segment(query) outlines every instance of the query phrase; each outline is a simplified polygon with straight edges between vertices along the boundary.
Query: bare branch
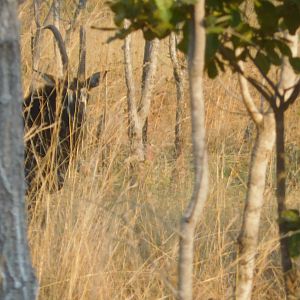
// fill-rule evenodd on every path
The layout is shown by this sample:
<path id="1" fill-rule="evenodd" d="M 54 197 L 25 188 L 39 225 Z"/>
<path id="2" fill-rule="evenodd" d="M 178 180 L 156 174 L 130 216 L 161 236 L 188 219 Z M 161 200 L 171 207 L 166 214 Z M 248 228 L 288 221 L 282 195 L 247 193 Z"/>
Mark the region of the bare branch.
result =
<path id="1" fill-rule="evenodd" d="M 245 77 L 239 73 L 238 76 L 240 87 L 242 94 L 242 98 L 247 110 L 249 114 L 253 120 L 257 125 L 261 123 L 263 120 L 263 116 L 255 104 L 253 98 L 252 98 L 249 90 L 248 83 Z M 244 66 L 242 61 L 241 60 L 238 64 L 240 68 L 241 71 L 244 72 Z"/>
<path id="2" fill-rule="evenodd" d="M 276 104 L 274 100 L 275 98 L 268 89 L 267 87 L 263 86 L 263 84 L 262 84 L 255 79 L 249 76 L 245 77 L 267 101 L 274 110 L 276 110 Z"/>
<path id="3" fill-rule="evenodd" d="M 67 48 L 69 47 L 70 39 L 72 31 L 74 31 L 75 26 L 78 18 L 79 18 L 81 14 L 84 10 L 86 6 L 86 0 L 78 0 L 78 4 L 77 4 L 73 14 L 73 16 L 69 25 L 69 27 L 66 31 L 65 38 L 65 43 Z"/>
<path id="4" fill-rule="evenodd" d="M 251 60 L 258 70 L 263 77 L 269 85 L 273 90 L 276 96 L 278 96 L 280 98 L 281 96 L 278 89 L 276 85 L 263 71 L 257 64 L 255 61 L 255 60 L 250 54 L 249 56 L 250 60 Z"/>
<path id="5" fill-rule="evenodd" d="M 300 91 L 300 80 L 298 80 L 297 84 L 291 89 L 293 89 L 291 94 L 287 100 L 285 101 L 284 106 L 284 110 L 287 110 L 289 106 L 293 104 L 296 100 L 299 95 Z"/>

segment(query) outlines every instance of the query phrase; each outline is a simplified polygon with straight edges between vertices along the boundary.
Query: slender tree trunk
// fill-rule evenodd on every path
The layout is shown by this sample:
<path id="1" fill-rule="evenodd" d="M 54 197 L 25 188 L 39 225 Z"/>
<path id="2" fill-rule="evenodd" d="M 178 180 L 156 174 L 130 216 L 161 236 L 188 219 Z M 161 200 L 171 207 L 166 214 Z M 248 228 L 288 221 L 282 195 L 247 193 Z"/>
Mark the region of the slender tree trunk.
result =
<path id="1" fill-rule="evenodd" d="M 144 143 L 147 136 L 147 120 L 150 109 L 154 81 L 157 65 L 157 55 L 159 44 L 159 40 L 155 39 L 151 41 L 146 41 L 144 55 L 144 66 L 141 89 L 141 97 L 139 105 L 136 98 L 136 89 L 133 71 L 131 53 L 131 35 L 128 35 L 124 41 L 125 76 L 127 88 L 128 125 L 128 134 L 130 145 L 131 158 L 129 159 L 131 163 L 144 161 L 146 156 L 145 153 L 145 147 Z M 127 21 L 124 26 L 130 26 Z"/>
<path id="2" fill-rule="evenodd" d="M 179 265 L 178 296 L 179 300 L 193 300 L 193 273 L 194 243 L 194 234 L 196 225 L 204 207 L 208 193 L 208 162 L 205 141 L 205 114 L 204 105 L 203 82 L 204 61 L 205 49 L 205 30 L 203 24 L 205 13 L 205 0 L 200 0 L 194 5 L 191 29 L 189 55 L 189 74 L 192 121 L 192 135 L 195 173 L 193 193 L 189 204 L 184 213 L 181 221 L 180 236 Z"/>
<path id="3" fill-rule="evenodd" d="M 136 94 L 135 79 L 134 79 L 132 62 L 131 53 L 131 35 L 128 35 L 124 41 L 124 50 L 125 72 L 125 77 L 127 89 L 127 96 L 128 118 L 128 134 L 130 145 L 130 153 L 136 155 L 139 160 L 143 160 L 144 154 L 143 146 L 139 144 L 135 145 L 135 139 L 139 139 L 137 135 L 139 131 L 142 131 L 142 127 L 139 123 L 138 111 L 137 110 Z M 139 140 L 142 140 L 142 135 L 141 135 Z M 128 26 L 128 23 L 126 22 L 125 26 Z"/>
<path id="4" fill-rule="evenodd" d="M 257 253 L 258 238 L 261 212 L 264 201 L 264 195 L 267 167 L 275 142 L 275 122 L 274 113 L 270 105 L 267 111 L 263 113 L 263 107 L 259 110 L 254 101 L 250 93 L 247 80 L 239 73 L 239 83 L 244 104 L 250 116 L 256 125 L 257 131 L 257 135 L 254 147 L 252 151 L 252 156 L 249 169 L 249 177 L 245 208 L 244 207 L 243 221 L 239 239 L 239 259 L 235 295 L 236 299 L 243 300 L 247 300 L 251 299 L 255 266 L 255 257 Z M 241 71 L 244 71 L 244 66 L 241 60 L 238 64 Z"/>
<path id="5" fill-rule="evenodd" d="M 278 216 L 280 217 L 283 211 L 287 209 L 286 206 L 286 177 L 285 154 L 285 140 L 284 113 L 283 108 L 281 111 L 279 108 L 275 115 L 276 117 L 276 188 L 276 193 L 278 209 Z M 288 245 L 288 239 L 287 235 L 288 231 L 283 223 L 279 223 L 279 233 L 281 237 L 280 241 L 281 257 L 282 271 L 283 269 L 287 299 L 298 299 L 296 296 L 299 290 L 299 281 L 296 267 L 293 267 L 293 264 L 289 254 Z"/>
<path id="6" fill-rule="evenodd" d="M 175 147 L 175 159 L 179 158 L 182 152 L 183 143 L 182 122 L 183 115 L 184 95 L 184 82 L 183 73 L 179 64 L 177 56 L 177 44 L 176 37 L 175 33 L 171 33 L 169 43 L 169 50 L 171 59 L 173 66 L 173 71 L 176 87 L 176 111 L 175 134 L 175 139 L 174 143 Z"/>
<path id="7" fill-rule="evenodd" d="M 138 113 L 142 127 L 142 141 L 138 141 L 143 143 L 144 153 L 144 160 L 146 157 L 146 153 L 148 138 L 148 117 L 150 110 L 151 103 L 154 84 L 154 80 L 156 72 L 157 66 L 157 57 L 159 45 L 159 39 L 155 39 L 151 41 L 145 41 L 145 45 L 143 65 L 143 71 L 141 89 L 141 99 L 139 104 Z"/>
<path id="8" fill-rule="evenodd" d="M 287 209 L 286 204 L 286 179 L 285 148 L 285 109 L 289 109 L 284 104 L 293 92 L 294 88 L 293 87 L 296 83 L 297 77 L 289 62 L 288 57 L 283 57 L 283 60 L 281 68 L 281 76 L 279 84 L 279 89 L 284 95 L 282 99 L 280 99 L 280 106 L 275 110 L 276 128 L 276 194 L 278 209 L 278 217 L 280 218 L 283 211 Z M 288 239 L 285 235 L 287 234 L 287 229 L 285 228 L 285 224 L 279 223 L 279 227 L 281 255 L 281 262 L 284 275 L 285 287 L 287 298 L 288 300 L 299 299 L 300 289 L 299 270 L 299 266 L 292 261 L 289 254 L 288 245 Z M 294 57 L 298 56 L 298 33 L 292 36 L 285 32 L 284 34 L 286 39 L 290 40 L 290 45 L 289 45 Z"/>
<path id="9" fill-rule="evenodd" d="M 276 155 L 277 153 L 276 162 L 276 185 L 277 187 L 276 192 L 278 207 L 278 211 L 279 217 L 283 211 L 286 210 L 285 197 L 286 199 L 286 177 L 285 154 L 285 146 L 284 135 L 285 137 L 284 128 L 284 112 L 280 110 L 275 114 L 276 118 Z M 285 272 L 289 271 L 292 267 L 291 261 L 288 254 L 287 242 L 287 238 L 282 238 L 281 241 L 282 263 L 283 271 Z M 280 234 L 283 235 L 287 233 L 285 229 L 280 224 L 279 226 L 280 230 Z"/>
<path id="10" fill-rule="evenodd" d="M 250 300 L 253 286 L 253 280 L 255 265 L 255 257 L 257 253 L 258 238 L 261 212 L 264 201 L 264 193 L 267 168 L 274 145 L 275 141 L 275 122 L 273 110 L 269 109 L 267 113 L 264 115 L 263 122 L 257 125 L 257 135 L 252 154 L 252 157 L 250 165 L 248 188 L 246 199 L 246 203 L 244 211 L 243 222 L 239 239 L 239 258 L 236 293 L 236 299 L 243 300 Z"/>
<path id="11" fill-rule="evenodd" d="M 34 300 L 36 297 L 36 281 L 31 264 L 26 234 L 25 200 L 24 199 L 25 188 L 24 183 L 24 156 L 23 133 L 22 108 L 22 93 L 20 73 L 20 56 L 18 36 L 19 37 L 16 10 L 16 5 L 15 1 L 7 0 L 1 0 L 0 5 L 0 115 L 0 229 L 0 299 L 7 300 Z"/>
<path id="12" fill-rule="evenodd" d="M 142 80 L 141 87 L 143 91 L 145 87 L 147 73 L 149 72 L 151 56 L 151 52 L 152 44 L 150 41 L 145 41 L 144 52 L 143 65 Z M 142 137 L 144 149 L 146 149 L 148 140 L 148 117 L 147 117 L 143 126 L 143 130 Z M 141 109 L 141 102 L 140 105 L 139 109 Z"/>

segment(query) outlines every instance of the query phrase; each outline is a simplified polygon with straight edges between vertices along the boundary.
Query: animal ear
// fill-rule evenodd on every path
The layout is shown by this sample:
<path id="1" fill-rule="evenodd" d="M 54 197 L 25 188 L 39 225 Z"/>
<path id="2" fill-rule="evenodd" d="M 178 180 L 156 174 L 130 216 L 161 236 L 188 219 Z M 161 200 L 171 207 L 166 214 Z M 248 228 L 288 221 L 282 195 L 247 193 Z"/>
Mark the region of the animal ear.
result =
<path id="1" fill-rule="evenodd" d="M 95 73 L 90 77 L 86 80 L 86 85 L 88 88 L 88 90 L 93 89 L 91 88 L 97 87 L 100 83 L 100 72 L 97 72 Z"/>
<path id="2" fill-rule="evenodd" d="M 37 70 L 34 70 L 34 72 L 36 72 L 43 80 L 45 84 L 51 86 L 55 86 L 56 84 L 56 78 L 53 76 L 49 74 L 41 72 Z"/>
<path id="3" fill-rule="evenodd" d="M 56 81 L 55 77 L 49 74 L 45 73 L 40 73 L 40 74 L 42 78 L 45 82 L 47 85 L 54 86 L 56 85 Z"/>

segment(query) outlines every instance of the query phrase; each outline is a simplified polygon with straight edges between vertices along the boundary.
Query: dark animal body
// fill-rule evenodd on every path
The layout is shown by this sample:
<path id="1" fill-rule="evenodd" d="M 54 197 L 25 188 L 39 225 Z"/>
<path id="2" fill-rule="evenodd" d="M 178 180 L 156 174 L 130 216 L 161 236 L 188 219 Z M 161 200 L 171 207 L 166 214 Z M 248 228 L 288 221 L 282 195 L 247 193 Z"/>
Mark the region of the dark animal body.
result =
<path id="1" fill-rule="evenodd" d="M 45 27 L 52 31 L 59 45 L 65 73 L 63 78 L 56 78 L 47 74 L 42 74 L 42 77 L 46 80 L 46 84 L 40 88 L 32 90 L 24 100 L 23 108 L 25 133 L 26 132 L 28 136 L 25 145 L 25 175 L 27 186 L 27 191 L 32 191 L 33 187 L 39 188 L 38 184 L 33 182 L 37 176 L 37 172 L 40 168 L 40 161 L 47 156 L 47 161 L 52 162 L 42 169 L 42 173 L 45 177 L 53 170 L 56 174 L 55 187 L 59 189 L 63 186 L 65 175 L 69 165 L 71 154 L 76 148 L 79 142 L 85 117 L 86 106 L 89 96 L 89 90 L 99 85 L 100 79 L 100 72 L 95 73 L 85 81 L 83 74 L 78 71 L 78 77 L 69 82 L 67 72 L 68 62 L 66 52 L 60 34 L 53 25 Z M 82 62 L 78 64 L 82 66 Z"/>

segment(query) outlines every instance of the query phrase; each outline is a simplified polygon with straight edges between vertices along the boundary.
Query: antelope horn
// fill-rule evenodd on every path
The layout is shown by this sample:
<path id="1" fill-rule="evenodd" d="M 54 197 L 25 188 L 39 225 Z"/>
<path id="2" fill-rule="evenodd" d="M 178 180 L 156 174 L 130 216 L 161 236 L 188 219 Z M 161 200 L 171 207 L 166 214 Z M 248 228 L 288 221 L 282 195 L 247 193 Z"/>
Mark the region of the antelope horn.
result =
<path id="1" fill-rule="evenodd" d="M 85 80 L 86 62 L 86 32 L 83 26 L 80 26 L 80 36 L 79 55 L 79 61 L 77 77 L 80 82 L 84 82 Z"/>
<path id="2" fill-rule="evenodd" d="M 43 29 L 49 29 L 53 34 L 55 38 L 58 45 L 59 50 L 62 62 L 63 69 L 63 73 L 64 75 L 67 74 L 68 66 L 68 58 L 66 48 L 62 37 L 60 32 L 59 31 L 55 26 L 50 24 L 51 25 L 44 26 Z"/>

